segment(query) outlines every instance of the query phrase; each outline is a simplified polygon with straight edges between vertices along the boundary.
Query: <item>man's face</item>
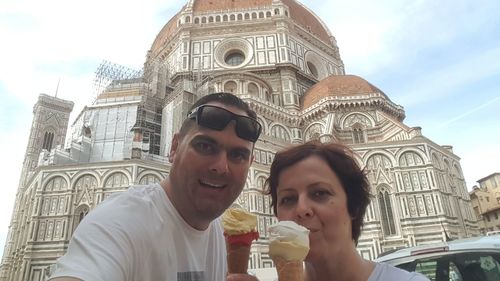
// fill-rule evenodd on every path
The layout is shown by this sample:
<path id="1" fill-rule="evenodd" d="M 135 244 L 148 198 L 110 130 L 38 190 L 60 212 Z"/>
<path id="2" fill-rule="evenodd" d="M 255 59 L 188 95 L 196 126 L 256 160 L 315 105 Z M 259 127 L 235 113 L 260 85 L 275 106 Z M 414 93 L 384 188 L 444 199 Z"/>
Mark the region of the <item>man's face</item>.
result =
<path id="1" fill-rule="evenodd" d="M 193 123 L 184 135 L 177 135 L 173 138 L 169 159 L 172 164 L 170 175 L 170 185 L 166 189 L 168 194 L 174 205 L 186 222 L 197 229 L 205 229 L 211 221 L 219 216 L 231 205 L 241 192 L 244 186 L 249 168 L 253 159 L 252 153 L 253 143 L 237 136 L 235 130 L 235 123 L 233 119 L 223 130 L 219 131 L 206 128 Z M 216 102 L 206 103 L 220 107 L 239 115 L 247 115 L 244 111 L 232 106 L 228 106 Z"/>

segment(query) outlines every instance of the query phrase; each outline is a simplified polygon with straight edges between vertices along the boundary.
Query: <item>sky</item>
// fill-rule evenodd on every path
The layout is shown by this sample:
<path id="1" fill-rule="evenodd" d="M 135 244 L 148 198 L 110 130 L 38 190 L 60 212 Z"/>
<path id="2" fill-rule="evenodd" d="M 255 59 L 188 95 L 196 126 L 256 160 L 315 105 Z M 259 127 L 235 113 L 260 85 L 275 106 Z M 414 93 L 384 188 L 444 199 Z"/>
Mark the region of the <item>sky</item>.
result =
<path id="1" fill-rule="evenodd" d="M 352 0 L 346 1 L 332 0 L 324 1 L 302 0 L 301 2 L 317 14 L 336 38 L 347 74 L 354 74 L 362 77 L 379 88 L 394 102 L 403 106 L 406 113 L 405 125 L 422 127 L 422 134 L 439 145 L 452 145 L 455 154 L 459 156 L 469 191 L 477 180 L 500 170 L 500 4 L 499 0 Z M 72 1 L 0 0 L 0 143 L 3 159 L 0 164 L 2 179 L 0 194 L 0 256 L 2 256 L 12 213 L 22 165 L 32 119 L 32 110 L 40 92 L 76 102 L 70 123 L 86 104 L 93 101 L 93 80 L 98 66 L 104 60 L 136 69 L 141 69 L 147 52 L 160 29 L 188 0 L 147 0 L 135 1 L 101 0 Z"/>

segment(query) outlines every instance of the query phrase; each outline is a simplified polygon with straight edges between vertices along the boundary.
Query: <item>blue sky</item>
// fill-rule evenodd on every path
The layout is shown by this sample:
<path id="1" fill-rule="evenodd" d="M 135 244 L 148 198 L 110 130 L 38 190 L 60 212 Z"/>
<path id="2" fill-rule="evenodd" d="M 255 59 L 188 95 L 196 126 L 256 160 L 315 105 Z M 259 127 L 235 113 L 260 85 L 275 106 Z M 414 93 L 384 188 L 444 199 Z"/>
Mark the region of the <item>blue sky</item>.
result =
<path id="1" fill-rule="evenodd" d="M 461 163 L 469 190 L 477 180 L 494 172 L 500 172 L 500 26 L 500 0 L 418 0 L 379 0 L 321 1 L 303 0 L 304 4 L 312 10 L 323 20 L 337 40 L 347 73 L 361 76 L 382 90 L 396 103 L 404 106 L 406 113 L 405 123 L 410 126 L 420 126 L 424 135 L 440 145 L 453 145 L 456 154 L 462 158 Z M 2 189 L 0 198 L 0 256 L 2 255 L 13 206 L 32 117 L 32 109 L 39 93 L 54 94 L 59 80 L 58 97 L 75 101 L 73 119 L 84 105 L 92 102 L 92 85 L 94 73 L 103 59 L 137 69 L 142 67 L 147 52 L 159 30 L 187 1 L 170 0 L 166 1 L 151 0 L 129 1 L 108 0 L 66 1 L 5 0 L 0 2 L 0 36 L 2 40 L 0 52 L 0 145 L 3 149 L 2 174 Z"/>

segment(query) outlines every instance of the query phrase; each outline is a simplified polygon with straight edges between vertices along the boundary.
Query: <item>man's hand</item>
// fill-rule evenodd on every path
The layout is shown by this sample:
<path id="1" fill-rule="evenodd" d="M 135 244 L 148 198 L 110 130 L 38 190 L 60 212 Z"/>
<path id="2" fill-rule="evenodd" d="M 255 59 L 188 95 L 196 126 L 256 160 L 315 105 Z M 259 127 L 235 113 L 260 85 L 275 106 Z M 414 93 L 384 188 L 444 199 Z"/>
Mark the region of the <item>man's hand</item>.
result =
<path id="1" fill-rule="evenodd" d="M 258 279 L 254 276 L 247 274 L 228 274 L 226 281 L 258 281 Z"/>

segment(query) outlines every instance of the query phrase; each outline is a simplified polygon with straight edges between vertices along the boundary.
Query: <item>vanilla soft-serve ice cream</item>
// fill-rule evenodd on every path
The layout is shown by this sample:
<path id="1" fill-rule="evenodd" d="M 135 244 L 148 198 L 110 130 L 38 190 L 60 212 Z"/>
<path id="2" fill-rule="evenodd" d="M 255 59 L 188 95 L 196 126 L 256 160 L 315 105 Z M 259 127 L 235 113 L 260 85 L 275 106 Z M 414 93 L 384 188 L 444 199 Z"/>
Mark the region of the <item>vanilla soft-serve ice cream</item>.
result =
<path id="1" fill-rule="evenodd" d="M 253 240 L 257 240 L 259 238 L 259 234 L 256 230 L 257 224 L 257 217 L 241 208 L 242 207 L 232 207 L 227 209 L 222 216 L 222 222 L 224 230 L 224 234 L 226 239 L 228 270 L 229 273 L 247 273 L 249 259 L 251 246 Z"/>
<path id="2" fill-rule="evenodd" d="M 270 235 L 269 254 L 276 266 L 278 274 L 278 280 L 285 281 L 303 280 L 303 262 L 309 251 L 309 230 L 299 225 L 292 221 L 281 221 L 279 223 L 269 227 Z"/>

